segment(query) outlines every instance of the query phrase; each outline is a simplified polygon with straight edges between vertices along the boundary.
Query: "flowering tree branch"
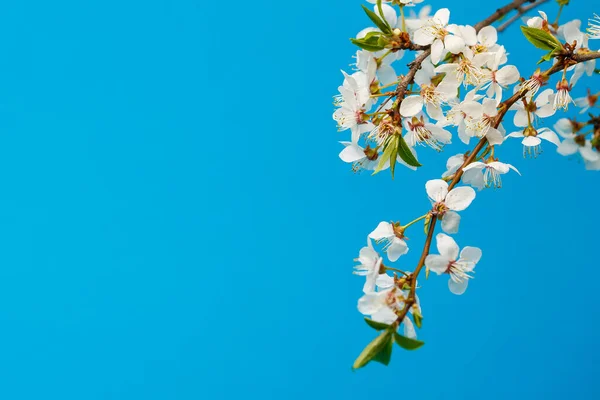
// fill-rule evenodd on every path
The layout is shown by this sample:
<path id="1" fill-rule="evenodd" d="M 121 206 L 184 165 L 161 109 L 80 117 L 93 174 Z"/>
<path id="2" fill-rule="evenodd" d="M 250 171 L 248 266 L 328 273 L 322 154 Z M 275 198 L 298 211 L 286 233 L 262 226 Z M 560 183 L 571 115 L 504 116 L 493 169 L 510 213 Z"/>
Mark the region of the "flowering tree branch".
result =
<path id="1" fill-rule="evenodd" d="M 354 368 L 362 367 L 371 361 L 389 364 L 393 342 L 410 351 L 424 345 L 416 337 L 415 326 L 421 329 L 422 319 L 417 280 L 422 270 L 448 275 L 450 292 L 463 294 L 482 253 L 479 248 L 466 246 L 461 253 L 453 238 L 447 235 L 458 233 L 461 212 L 476 198 L 475 189 L 502 185 L 500 176 L 517 168 L 498 160 L 498 149 L 508 138 L 522 138 L 524 156 L 537 157 L 542 139 L 558 146 L 557 151 L 563 155 L 581 154 L 588 169 L 600 169 L 600 118 L 591 114 L 588 122 L 561 119 L 554 128 L 565 138 L 562 142 L 550 128 L 537 126 L 540 120 L 568 107 L 573 102 L 570 92 L 581 76 L 593 73 L 600 53 L 590 50 L 587 45 L 589 38 L 600 38 L 600 17 L 591 23 L 588 34 L 582 34 L 576 21 L 558 27 L 558 20 L 550 25 L 544 13 L 531 19 L 521 28 L 526 39 L 535 47 L 548 52 L 539 62 L 553 62 L 552 66 L 543 72 L 539 69 L 528 79 L 521 78 L 516 66 L 507 65 L 507 51 L 497 43 L 497 30 L 490 25 L 515 9 L 520 15 L 546 1 L 514 0 L 474 26 L 449 25 L 449 10 L 439 9 L 432 18 L 422 14 L 406 20 L 405 7 L 423 0 L 368 0 L 375 5 L 373 11 L 363 7 L 368 17 L 378 27 L 362 30 L 352 42 L 363 49 L 356 54 L 357 72 L 345 76 L 334 116 L 341 130 L 351 129 L 351 142 L 345 142 L 339 158 L 352 163 L 355 171 L 366 169 L 377 173 L 389 168 L 393 178 L 396 162 L 414 170 L 421 165 L 417 158 L 417 146 L 425 146 L 441 152 L 451 141 L 452 135 L 446 128 L 456 126 L 460 140 L 468 144 L 472 137 L 479 139 L 471 151 L 450 157 L 443 178 L 428 181 L 425 186 L 432 205 L 429 211 L 405 225 L 395 222 L 382 222 L 368 235 L 367 244 L 360 252 L 355 273 L 366 277 L 363 296 L 357 306 L 371 327 L 382 333 L 365 348 L 354 364 Z M 382 244 L 390 262 L 395 262 L 408 251 L 404 232 L 421 220 L 425 221 L 425 244 L 413 272 L 386 265 L 372 243 Z M 405 75 L 398 77 L 392 66 L 407 51 L 418 52 Z M 588 97 L 575 99 L 575 104 L 587 110 L 594 107 L 600 95 L 588 91 Z M 563 73 L 555 92 L 551 89 L 540 91 L 558 71 Z M 509 111 L 515 111 L 514 121 L 517 131 L 506 135 L 506 117 Z M 447 233 L 438 233 L 435 237 L 439 254 L 430 254 L 437 226 Z M 503 100 L 503 92 L 515 84 L 514 93 Z M 569 0 L 557 0 L 563 9 Z M 394 8 L 394 4 L 400 8 L 400 19 Z M 368 112 L 382 99 L 374 112 Z M 400 326 L 404 327 L 403 335 L 397 332 Z M 565 78 L 572 71 L 570 82 Z"/>

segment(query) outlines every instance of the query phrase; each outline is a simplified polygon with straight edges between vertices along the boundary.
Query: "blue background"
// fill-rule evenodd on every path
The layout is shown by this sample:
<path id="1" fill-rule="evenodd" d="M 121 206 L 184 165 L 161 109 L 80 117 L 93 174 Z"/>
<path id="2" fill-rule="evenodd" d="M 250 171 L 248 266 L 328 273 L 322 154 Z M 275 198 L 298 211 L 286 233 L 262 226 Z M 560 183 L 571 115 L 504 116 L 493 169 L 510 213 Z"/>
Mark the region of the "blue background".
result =
<path id="1" fill-rule="evenodd" d="M 363 279 L 351 275 L 354 257 L 380 219 L 409 221 L 428 207 L 423 183 L 442 172 L 446 157 L 465 149 L 459 143 L 438 158 L 421 151 L 426 166 L 414 174 L 402 169 L 393 182 L 387 174 L 355 176 L 337 156 L 349 134 L 335 132 L 332 99 L 355 50 L 347 39 L 368 24 L 358 1 L 295 2 L 107 1 L 5 2 L 0 7 L 0 313 L 0 397 L 4 399 L 363 399 L 369 396 L 429 399 L 598 398 L 600 389 L 595 383 L 599 361 L 597 283 L 600 278 L 596 253 L 598 174 L 585 171 L 581 163 L 558 156 L 549 143 L 538 160 L 522 160 L 518 141 L 503 147 L 500 153 L 524 174 L 506 176 L 504 189 L 484 191 L 464 214 L 458 244 L 480 246 L 485 254 L 465 296 L 450 295 L 444 277 L 423 281 L 424 349 L 411 353 L 396 348 L 391 366 L 372 365 L 353 373 L 349 366 L 374 333 L 355 309 Z M 541 53 L 527 45 L 515 26 L 501 37 L 524 75 L 530 73 Z M 453 23 L 475 23 L 499 6 L 461 1 L 451 7 Z M 399 262 L 407 268 L 416 263 L 423 238 L 419 227 L 410 235 L 412 251 Z M 591 2 L 574 1 L 564 16 L 586 19 L 594 12 Z M 447 3 L 433 0 L 434 10 Z M 553 18 L 556 6 L 545 7 Z"/>

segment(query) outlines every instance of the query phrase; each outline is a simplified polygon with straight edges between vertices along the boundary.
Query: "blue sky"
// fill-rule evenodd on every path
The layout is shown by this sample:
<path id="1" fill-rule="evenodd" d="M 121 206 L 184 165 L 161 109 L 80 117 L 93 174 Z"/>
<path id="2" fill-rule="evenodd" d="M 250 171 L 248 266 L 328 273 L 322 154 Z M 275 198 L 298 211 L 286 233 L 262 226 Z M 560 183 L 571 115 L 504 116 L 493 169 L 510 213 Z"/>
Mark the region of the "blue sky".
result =
<path id="1" fill-rule="evenodd" d="M 524 174 L 508 176 L 503 189 L 484 191 L 464 214 L 458 244 L 482 247 L 484 256 L 465 296 L 451 296 L 443 279 L 434 277 L 423 283 L 424 326 L 419 335 L 427 345 L 413 353 L 396 350 L 390 367 L 373 365 L 354 373 L 349 369 L 356 356 L 373 335 L 355 308 L 363 280 L 351 275 L 352 260 L 379 220 L 409 220 L 428 205 L 423 182 L 441 173 L 446 157 L 422 157 L 427 164 L 415 173 L 400 172 L 394 182 L 387 176 L 354 175 L 337 157 L 347 133 L 338 133 L 332 120 L 332 99 L 355 50 L 347 39 L 368 24 L 358 1 L 294 2 L 109 1 L 15 2 L 0 6 L 0 165 L 3 189 L 0 204 L 0 397 L 7 399 L 271 399 L 349 399 L 391 395 L 423 399 L 598 398 L 600 390 L 594 383 L 600 354 L 595 293 L 600 274 L 594 252 L 596 228 L 594 206 L 600 193 L 598 175 L 584 170 L 580 163 L 558 156 L 549 145 L 538 160 L 522 160 L 520 144 L 512 143 L 501 150 Z M 525 43 L 516 26 L 501 37 L 523 73 L 532 69 L 540 54 Z M 462 1 L 452 5 L 452 22 L 473 23 L 490 14 L 496 6 Z M 586 18 L 594 12 L 591 2 L 574 0 L 564 16 Z M 423 238 L 416 234 L 411 244 L 417 249 Z M 464 150 L 458 143 L 447 155 Z M 447 3 L 433 0 L 434 10 Z M 416 261 L 416 249 L 406 260 Z"/>

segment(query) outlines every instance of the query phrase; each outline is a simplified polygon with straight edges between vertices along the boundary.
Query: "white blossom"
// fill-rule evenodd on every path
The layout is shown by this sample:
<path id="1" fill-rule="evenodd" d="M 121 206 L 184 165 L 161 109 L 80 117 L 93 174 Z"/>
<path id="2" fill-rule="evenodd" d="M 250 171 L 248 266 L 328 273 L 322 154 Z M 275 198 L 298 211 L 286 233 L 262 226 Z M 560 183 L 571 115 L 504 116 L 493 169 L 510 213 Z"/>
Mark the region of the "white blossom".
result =
<path id="1" fill-rule="evenodd" d="M 440 254 L 429 254 L 426 258 L 425 265 L 429 270 L 434 272 L 439 275 L 447 273 L 450 277 L 448 283 L 450 291 L 457 295 L 463 294 L 467 288 L 469 279 L 472 279 L 475 267 L 481 258 L 482 252 L 479 248 L 466 246 L 459 254 L 460 249 L 454 240 L 450 236 L 440 233 L 436 236 L 437 248 Z"/>
<path id="2" fill-rule="evenodd" d="M 441 220 L 441 225 L 443 230 L 448 233 L 457 233 L 460 222 L 460 216 L 456 211 L 463 211 L 469 206 L 476 196 L 475 191 L 470 187 L 465 186 L 456 188 L 448 191 L 449 184 L 445 181 L 440 179 L 431 180 L 426 183 L 426 191 L 433 205 L 432 212 L 437 218 Z"/>

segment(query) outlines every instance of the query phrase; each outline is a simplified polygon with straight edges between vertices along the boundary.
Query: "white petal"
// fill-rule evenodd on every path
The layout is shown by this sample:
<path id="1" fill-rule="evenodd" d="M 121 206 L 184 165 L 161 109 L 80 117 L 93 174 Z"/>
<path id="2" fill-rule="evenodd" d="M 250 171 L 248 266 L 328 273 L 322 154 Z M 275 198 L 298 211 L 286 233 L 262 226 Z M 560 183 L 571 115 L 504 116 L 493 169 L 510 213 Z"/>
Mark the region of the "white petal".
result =
<path id="1" fill-rule="evenodd" d="M 444 40 L 445 48 L 450 52 L 453 54 L 457 54 L 462 52 L 465 48 L 465 44 L 464 40 L 460 37 L 459 36 L 447 35 Z"/>
<path id="2" fill-rule="evenodd" d="M 408 251 L 408 247 L 403 239 L 395 238 L 394 239 L 388 248 L 387 253 L 389 260 L 393 262 L 397 261 L 399 257 L 407 253 Z"/>
<path id="3" fill-rule="evenodd" d="M 394 237 L 394 233 L 393 228 L 391 223 L 383 221 L 379 223 L 375 230 L 369 234 L 369 238 L 371 238 L 375 240 L 380 240 L 384 238 Z"/>
<path id="4" fill-rule="evenodd" d="M 445 26 L 448 24 L 450 15 L 450 11 L 446 8 L 442 8 L 435 13 L 433 17 L 439 24 Z"/>
<path id="5" fill-rule="evenodd" d="M 380 292 L 376 293 L 368 293 L 363 295 L 358 301 L 358 309 L 362 314 L 367 315 L 371 315 L 375 313 L 381 309 L 384 305 L 382 299 L 382 295 L 386 292 Z"/>
<path id="6" fill-rule="evenodd" d="M 583 147 L 579 147 L 579 151 L 584 160 L 591 162 L 595 162 L 599 160 L 600 159 L 600 155 L 596 152 L 592 150 L 591 146 L 587 146 Z"/>
<path id="7" fill-rule="evenodd" d="M 445 273 L 449 264 L 452 260 L 445 256 L 441 255 L 433 254 L 429 254 L 426 258 L 425 265 L 429 270 L 434 272 L 439 275 Z"/>
<path id="8" fill-rule="evenodd" d="M 476 264 L 481 259 L 482 253 L 481 249 L 474 247 L 467 246 L 461 251 L 460 255 L 460 259 L 472 262 Z"/>
<path id="9" fill-rule="evenodd" d="M 533 147 L 537 146 L 541 143 L 541 139 L 537 138 L 539 137 L 530 136 L 529 137 L 525 137 L 522 142 L 523 145 L 529 147 Z"/>
<path id="10" fill-rule="evenodd" d="M 359 160 L 366 157 L 363 149 L 359 146 L 353 143 L 351 143 L 344 148 L 340 153 L 339 156 L 344 162 L 351 163 Z"/>
<path id="11" fill-rule="evenodd" d="M 543 118 L 549 117 L 555 114 L 556 110 L 552 104 L 547 104 L 538 109 L 535 113 L 538 117 Z"/>
<path id="12" fill-rule="evenodd" d="M 417 115 L 422 110 L 423 106 L 423 100 L 421 96 L 417 95 L 407 96 L 401 103 L 400 106 L 400 112 L 402 116 L 409 117 Z"/>
<path id="13" fill-rule="evenodd" d="M 515 126 L 520 127 L 524 127 L 528 126 L 529 121 L 528 120 L 527 112 L 523 110 L 518 110 L 515 114 L 513 122 Z"/>
<path id="14" fill-rule="evenodd" d="M 495 27 L 491 26 L 487 26 L 483 28 L 482 28 L 478 34 L 479 35 L 477 35 L 479 42 L 488 47 L 493 45 L 496 44 L 497 40 L 497 31 Z"/>
<path id="15" fill-rule="evenodd" d="M 462 182 L 465 184 L 470 185 L 478 189 L 478 190 L 482 190 L 485 186 L 484 176 L 481 169 L 472 169 L 471 170 L 465 171 L 462 177 Z"/>
<path id="16" fill-rule="evenodd" d="M 511 65 L 506 65 L 496 72 L 496 81 L 501 85 L 506 86 L 514 83 L 519 80 L 520 74 L 518 70 L 515 66 Z"/>
<path id="17" fill-rule="evenodd" d="M 560 140 L 556 134 L 548 129 L 544 130 L 540 130 L 541 133 L 538 134 L 538 137 L 545 140 L 550 142 L 558 146 L 560 144 Z"/>
<path id="18" fill-rule="evenodd" d="M 451 210 L 456 211 L 461 211 L 467 208 L 475 198 L 476 194 L 474 190 L 471 187 L 463 186 L 451 190 L 446 197 L 445 203 L 447 207 Z"/>
<path id="19" fill-rule="evenodd" d="M 394 69 L 390 66 L 385 64 L 382 64 L 379 68 L 377 72 L 378 80 L 379 78 L 380 83 L 384 85 L 388 85 L 393 83 L 397 81 L 398 79 Z"/>
<path id="20" fill-rule="evenodd" d="M 447 211 L 443 217 L 441 224 L 443 231 L 449 234 L 454 234 L 458 233 L 461 218 L 459 214 L 453 211 Z"/>
<path id="21" fill-rule="evenodd" d="M 435 39 L 432 44 L 431 47 L 431 60 L 434 64 L 438 64 L 441 60 L 444 50 L 444 43 L 439 39 Z"/>
<path id="22" fill-rule="evenodd" d="M 386 274 L 381 274 L 377 277 L 376 284 L 380 289 L 386 289 L 390 288 L 394 286 L 394 278 Z"/>
<path id="23" fill-rule="evenodd" d="M 557 152 L 563 156 L 567 156 L 575 154 L 578 150 L 579 149 L 579 145 L 577 144 L 572 140 L 567 139 L 560 143 L 557 148 Z"/>
<path id="24" fill-rule="evenodd" d="M 446 257 L 450 260 L 453 261 L 457 260 L 459 253 L 459 248 L 453 238 L 443 233 L 438 233 L 436 236 L 436 240 L 437 248 L 440 254 L 441 255 Z"/>
<path id="25" fill-rule="evenodd" d="M 463 280 L 459 283 L 455 282 L 451 279 L 449 279 L 448 283 L 449 289 L 452 293 L 456 295 L 460 295 L 464 294 L 468 286 L 468 279 Z"/>
<path id="26" fill-rule="evenodd" d="M 426 183 L 426 191 L 430 199 L 436 202 L 443 201 L 446 197 L 448 193 L 448 183 L 440 179 L 431 180 Z"/>
<path id="27" fill-rule="evenodd" d="M 416 339 L 418 337 L 417 336 L 414 325 L 411 319 L 406 317 L 403 321 L 404 327 L 404 336 L 412 339 Z"/>
<path id="28" fill-rule="evenodd" d="M 428 31 L 424 28 L 417 30 L 414 35 L 414 39 L 413 40 L 415 44 L 424 46 L 427 45 L 432 44 L 435 38 L 430 33 L 429 35 Z"/>
<path id="29" fill-rule="evenodd" d="M 498 145 L 502 144 L 505 138 L 504 137 L 502 133 L 497 129 L 493 128 L 489 128 L 485 136 L 488 141 L 490 145 Z"/>

